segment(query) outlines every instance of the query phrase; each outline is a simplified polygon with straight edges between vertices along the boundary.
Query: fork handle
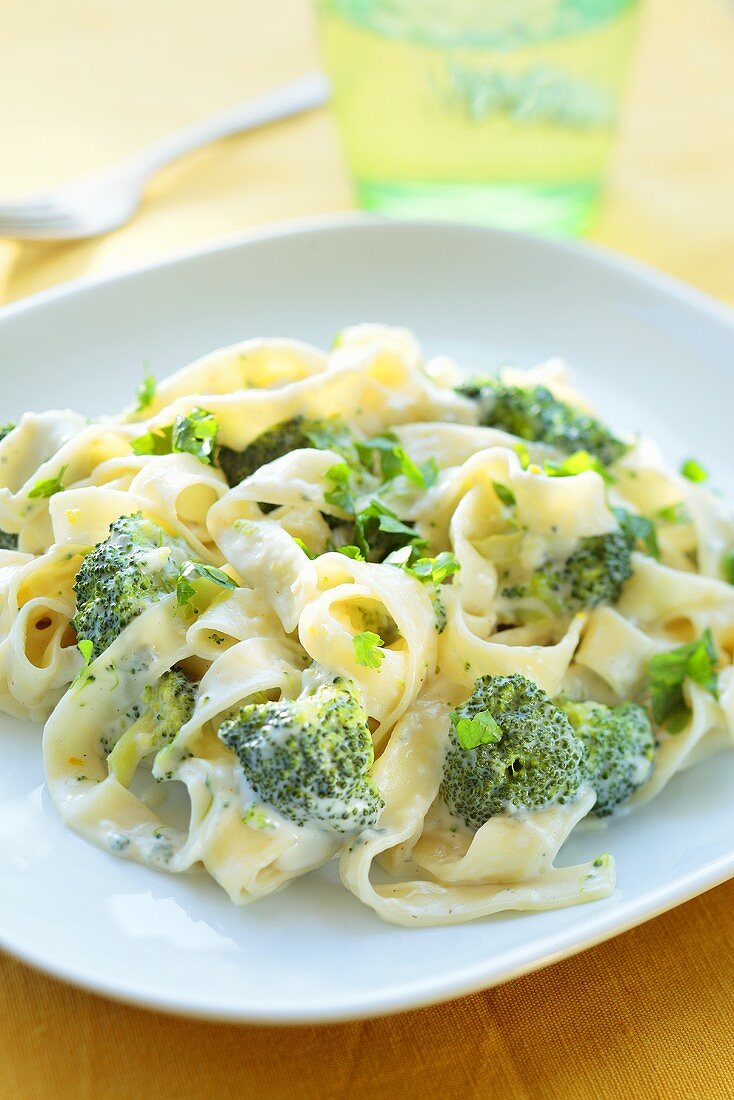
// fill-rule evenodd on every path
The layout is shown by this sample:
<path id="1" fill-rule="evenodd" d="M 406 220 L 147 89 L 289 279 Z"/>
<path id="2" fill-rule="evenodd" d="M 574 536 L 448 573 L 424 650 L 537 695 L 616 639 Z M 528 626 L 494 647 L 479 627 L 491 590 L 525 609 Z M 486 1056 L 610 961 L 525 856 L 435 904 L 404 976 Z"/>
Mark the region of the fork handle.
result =
<path id="1" fill-rule="evenodd" d="M 256 98 L 189 126 L 161 140 L 133 160 L 143 173 L 158 169 L 187 153 L 211 142 L 229 135 L 247 131 L 324 105 L 329 100 L 330 88 L 326 76 L 315 72 Z"/>

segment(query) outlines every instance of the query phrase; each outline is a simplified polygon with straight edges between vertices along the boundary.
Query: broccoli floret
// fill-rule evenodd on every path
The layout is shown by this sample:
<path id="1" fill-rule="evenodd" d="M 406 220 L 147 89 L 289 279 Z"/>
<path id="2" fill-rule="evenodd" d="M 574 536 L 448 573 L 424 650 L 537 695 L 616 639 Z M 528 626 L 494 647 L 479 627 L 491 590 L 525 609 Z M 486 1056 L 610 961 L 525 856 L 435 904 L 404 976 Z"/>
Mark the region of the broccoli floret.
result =
<path id="1" fill-rule="evenodd" d="M 10 422 L 0 426 L 0 442 L 6 438 L 15 428 L 16 424 Z"/>
<path id="2" fill-rule="evenodd" d="M 615 603 L 619 598 L 623 584 L 632 574 L 631 552 L 632 548 L 629 537 L 624 533 L 619 531 L 603 535 L 587 537 L 580 540 L 579 548 L 560 564 L 551 562 L 538 569 L 526 585 L 513 585 L 502 589 L 502 596 L 514 600 L 540 601 L 555 615 L 572 614 L 582 609 Z"/>
<path id="3" fill-rule="evenodd" d="M 340 677 L 331 685 L 323 685 L 312 694 L 293 700 L 249 704 L 241 708 L 236 717 L 220 726 L 219 738 L 237 753 L 247 780 L 257 795 L 298 826 L 313 823 L 326 830 L 341 833 L 356 832 L 375 823 L 383 804 L 369 771 L 374 758 L 372 741 L 365 711 L 352 683 Z"/>
<path id="4" fill-rule="evenodd" d="M 333 450 L 356 461 L 356 455 L 348 428 L 336 419 L 317 420 L 297 417 L 276 425 L 256 437 L 242 452 L 223 446 L 219 447 L 217 460 L 230 486 L 234 487 L 261 467 L 297 449 L 310 448 Z"/>
<path id="5" fill-rule="evenodd" d="M 183 725 L 192 717 L 197 693 L 197 685 L 189 681 L 182 671 L 176 668 L 165 673 L 156 683 L 145 688 L 140 701 L 127 716 L 135 720 L 117 741 L 109 756 L 108 767 L 125 786 L 132 780 L 138 761 L 154 752 L 173 740 Z"/>
<path id="6" fill-rule="evenodd" d="M 457 388 L 458 392 L 476 401 L 479 408 L 481 424 L 503 430 L 524 439 L 549 445 L 569 454 L 579 451 L 585 451 L 596 457 L 605 466 L 617 461 L 628 449 L 628 445 L 616 438 L 607 427 L 595 419 L 556 399 L 546 387 L 540 386 L 527 387 L 505 386 L 495 379 L 487 378 L 464 383 Z"/>
<path id="7" fill-rule="evenodd" d="M 175 589 L 180 567 L 191 555 L 183 542 L 169 536 L 160 526 L 138 514 L 120 517 L 111 524 L 109 536 L 84 557 L 74 585 L 77 602 L 76 613 L 72 622 L 79 638 L 93 641 L 93 659 L 110 646 L 123 629 L 148 607 Z"/>
<path id="8" fill-rule="evenodd" d="M 441 789 L 447 807 L 471 828 L 477 829 L 493 816 L 513 807 L 532 810 L 575 801 L 584 780 L 584 745 L 575 734 L 567 717 L 540 687 L 520 674 L 508 676 L 485 676 L 477 680 L 471 697 L 453 712 Z"/>
<path id="9" fill-rule="evenodd" d="M 600 817 L 608 816 L 648 779 L 653 767 L 655 748 L 655 739 L 647 714 L 641 706 L 628 702 L 612 708 L 593 702 L 564 704 L 562 708 L 567 716 L 576 734 L 585 745 L 587 758 L 587 773 L 589 782 L 596 791 L 598 797 L 593 812 Z"/>
<path id="10" fill-rule="evenodd" d="M 311 443 L 303 431 L 303 418 L 298 417 L 277 425 L 258 436 L 242 452 L 223 446 L 219 447 L 217 460 L 230 486 L 234 487 L 258 470 L 262 466 L 296 449 L 312 447 Z"/>
<path id="11" fill-rule="evenodd" d="M 626 535 L 619 531 L 608 534 L 583 538 L 580 546 L 557 572 L 561 597 L 566 607 L 572 611 L 614 603 L 619 597 L 622 586 L 632 573 L 630 544 Z"/>

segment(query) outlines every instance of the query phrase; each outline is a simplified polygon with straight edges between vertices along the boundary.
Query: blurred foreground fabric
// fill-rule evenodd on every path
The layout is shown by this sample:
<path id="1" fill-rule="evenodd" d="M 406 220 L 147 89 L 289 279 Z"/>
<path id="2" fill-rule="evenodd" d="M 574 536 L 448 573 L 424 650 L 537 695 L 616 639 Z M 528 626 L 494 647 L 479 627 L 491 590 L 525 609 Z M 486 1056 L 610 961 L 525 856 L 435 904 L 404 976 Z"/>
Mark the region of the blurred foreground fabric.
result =
<path id="1" fill-rule="evenodd" d="M 284 1029 L 230 1026 L 169 1018 L 115 1004 L 49 980 L 6 956 L 0 956 L 0 1098 L 232 1097 L 311 1100 L 436 1097 L 442 1100 L 633 1098 L 734 1099 L 734 881 L 605 945 L 496 990 L 390 1019 L 334 1026 Z M 0 198 L 60 182 L 126 155 L 172 129 L 303 73 L 318 63 L 307 0 L 128 0 L 124 5 L 102 0 L 26 0 L 4 5 L 0 19 Z M 727 0 L 649 0 L 626 114 L 604 207 L 592 238 L 662 268 L 734 303 L 734 6 Z M 158 176 L 136 221 L 105 239 L 76 243 L 19 245 L 0 240 L 0 304 L 79 276 L 109 273 L 217 240 L 270 221 L 351 208 L 351 196 L 332 123 L 324 111 L 197 153 Z"/>

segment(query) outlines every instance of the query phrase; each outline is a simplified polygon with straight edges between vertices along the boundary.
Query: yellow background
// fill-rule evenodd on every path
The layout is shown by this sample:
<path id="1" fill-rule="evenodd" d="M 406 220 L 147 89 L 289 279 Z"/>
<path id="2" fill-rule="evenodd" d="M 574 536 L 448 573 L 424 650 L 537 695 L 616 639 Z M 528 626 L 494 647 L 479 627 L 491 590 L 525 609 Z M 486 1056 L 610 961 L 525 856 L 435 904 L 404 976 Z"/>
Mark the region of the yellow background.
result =
<path id="1" fill-rule="evenodd" d="M 388 1019 L 326 1028 L 266 1029 L 197 1023 L 129 1009 L 61 985 L 0 956 L 0 1098 L 246 1097 L 309 1100 L 435 1097 L 441 1100 L 623 1098 L 734 1099 L 734 882 L 632 932 L 538 974 L 452 1004 Z M 0 0 L 0 199 L 68 179 L 125 155 L 181 125 L 301 74 L 317 64 L 309 6 L 299 0 Z M 648 0 L 625 119 L 604 205 L 594 236 L 734 303 L 734 6 L 730 0 Z M 93 242 L 19 245 L 0 240 L 0 301 L 9 301 L 70 278 L 105 273 L 219 239 L 263 222 L 351 207 L 350 192 L 333 127 L 324 111 L 198 153 L 156 177 L 140 216 L 124 230 Z"/>

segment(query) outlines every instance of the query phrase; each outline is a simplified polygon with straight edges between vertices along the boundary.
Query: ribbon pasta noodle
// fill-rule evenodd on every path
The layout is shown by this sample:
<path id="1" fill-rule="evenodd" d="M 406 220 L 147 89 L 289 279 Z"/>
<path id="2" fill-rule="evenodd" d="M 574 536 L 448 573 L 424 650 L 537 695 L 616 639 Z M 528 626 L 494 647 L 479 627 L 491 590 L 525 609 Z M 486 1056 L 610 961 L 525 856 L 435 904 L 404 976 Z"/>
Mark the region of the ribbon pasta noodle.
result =
<path id="1" fill-rule="evenodd" d="M 15 716 L 44 723 L 43 754 L 48 789 L 63 822 L 109 854 L 173 874 L 203 869 L 238 906 L 257 899 L 336 858 L 343 886 L 385 921 L 410 927 L 470 920 L 503 911 L 553 908 L 604 898 L 616 887 L 612 854 L 568 866 L 561 848 L 580 822 L 595 817 L 598 826 L 656 796 L 677 773 L 731 744 L 734 733 L 734 518 L 695 462 L 675 473 L 651 440 L 616 433 L 599 419 L 561 361 L 469 380 L 447 357 L 426 361 L 412 333 L 371 324 L 342 330 L 329 353 L 296 340 L 252 340 L 215 351 L 159 383 L 147 378 L 134 404 L 117 416 L 90 421 L 70 411 L 31 413 L 0 429 L 0 708 Z"/>

